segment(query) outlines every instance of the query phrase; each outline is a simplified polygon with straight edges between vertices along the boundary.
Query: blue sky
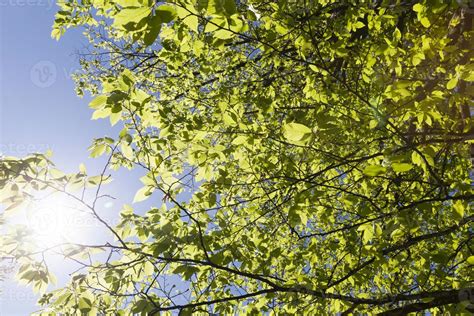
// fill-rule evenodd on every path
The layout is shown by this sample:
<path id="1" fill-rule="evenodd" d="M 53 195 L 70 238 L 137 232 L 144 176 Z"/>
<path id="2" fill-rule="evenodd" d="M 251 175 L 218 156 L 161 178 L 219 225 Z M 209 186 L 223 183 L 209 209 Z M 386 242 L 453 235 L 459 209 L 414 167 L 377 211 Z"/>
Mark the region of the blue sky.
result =
<path id="1" fill-rule="evenodd" d="M 22 155 L 31 150 L 43 151 L 46 147 L 55 151 L 55 158 L 66 168 L 76 167 L 75 162 L 71 157 L 84 158 L 88 155 L 84 150 L 90 144 L 90 140 L 107 132 L 108 126 L 105 121 L 90 121 L 90 112 L 87 106 L 87 100 L 78 98 L 75 94 L 73 82 L 68 75 L 77 68 L 77 59 L 73 53 L 85 44 L 79 31 L 73 29 L 59 42 L 51 39 L 50 33 L 56 7 L 50 7 L 46 0 L 37 0 L 37 5 L 14 6 L 12 0 L 1 0 L 10 4 L 1 7 L 1 36 L 2 48 L 1 65 L 2 69 L 1 120 L 1 138 L 3 150 L 13 155 Z"/>
<path id="2" fill-rule="evenodd" d="M 83 48 L 86 43 L 79 30 L 71 30 L 58 42 L 50 38 L 50 34 L 56 8 L 51 0 L 0 0 L 0 152 L 6 155 L 23 156 L 31 152 L 43 152 L 50 148 L 54 153 L 53 160 L 61 170 L 76 171 L 81 162 L 85 162 L 90 173 L 98 172 L 102 167 L 103 161 L 88 159 L 87 149 L 93 138 L 116 134 L 107 121 L 90 121 L 91 111 L 87 106 L 89 98 L 81 99 L 75 95 L 73 82 L 69 76 L 78 66 L 77 58 L 74 54 L 77 50 Z M 0 287 L 0 316 L 25 315 L 36 310 L 36 298 L 29 288 L 18 286 L 11 280 L 6 280 Z M 120 171 L 110 189 L 112 194 L 121 198 L 104 208 L 102 212 L 109 212 L 108 217 L 115 217 L 124 202 L 130 203 L 136 190 L 141 186 L 136 175 L 128 182 L 126 188 L 119 187 L 120 179 L 130 178 L 130 173 Z M 60 277 L 60 284 L 66 278 Z M 101 230 L 100 226 L 92 228 Z"/>

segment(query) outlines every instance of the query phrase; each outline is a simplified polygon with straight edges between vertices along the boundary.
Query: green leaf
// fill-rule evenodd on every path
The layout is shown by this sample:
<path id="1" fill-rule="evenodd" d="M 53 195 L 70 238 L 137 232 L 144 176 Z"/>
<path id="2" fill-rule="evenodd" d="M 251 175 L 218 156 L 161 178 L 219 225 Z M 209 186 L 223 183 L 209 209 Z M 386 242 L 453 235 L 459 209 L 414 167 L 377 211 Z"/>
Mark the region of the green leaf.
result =
<path id="1" fill-rule="evenodd" d="M 221 29 L 226 27 L 226 21 L 224 18 L 220 17 L 215 17 L 206 23 L 204 30 L 205 33 L 214 32 Z"/>
<path id="2" fill-rule="evenodd" d="M 371 166 L 367 166 L 363 171 L 364 174 L 372 177 L 377 176 L 386 172 L 386 168 L 380 165 L 369 165 Z"/>
<path id="3" fill-rule="evenodd" d="M 94 145 L 92 148 L 90 155 L 93 158 L 95 158 L 100 156 L 106 152 L 107 146 L 104 144 L 97 144 L 99 145 Z"/>
<path id="4" fill-rule="evenodd" d="M 226 113 L 223 114 L 223 122 L 224 122 L 226 126 L 236 126 L 237 124 L 237 123 L 234 119 L 232 115 L 232 114 L 226 112 Z"/>
<path id="5" fill-rule="evenodd" d="M 120 214 L 122 217 L 126 217 L 132 215 L 133 213 L 133 208 L 129 205 L 125 204 L 122 209 L 120 213 Z"/>
<path id="6" fill-rule="evenodd" d="M 302 218 L 301 218 L 299 213 L 297 207 L 291 207 L 288 213 L 288 218 L 290 225 L 294 226 L 299 225 L 302 223 Z"/>
<path id="7" fill-rule="evenodd" d="M 395 172 L 400 172 L 400 173 L 409 171 L 410 170 L 414 167 L 413 166 L 412 164 L 404 163 L 392 163 L 392 167 Z"/>
<path id="8" fill-rule="evenodd" d="M 428 28 L 432 25 L 431 24 L 430 20 L 426 17 L 422 17 L 420 20 L 421 24 L 426 28 Z"/>
<path id="9" fill-rule="evenodd" d="M 159 16 L 153 16 L 150 20 L 148 24 L 148 26 L 143 39 L 145 45 L 148 46 L 152 45 L 155 41 L 159 34 L 161 29 L 161 21 Z"/>
<path id="10" fill-rule="evenodd" d="M 135 25 L 137 24 L 151 13 L 151 8 L 147 7 L 140 7 L 136 8 L 126 8 L 121 10 L 113 17 L 114 19 L 113 26 L 116 28 L 120 28 L 128 30 L 131 30 L 135 29 Z"/>
<path id="11" fill-rule="evenodd" d="M 193 309 L 191 308 L 183 308 L 179 310 L 178 316 L 192 316 L 193 314 Z"/>
<path id="12" fill-rule="evenodd" d="M 87 170 L 85 165 L 86 164 L 82 163 L 79 165 L 79 169 L 80 173 L 85 175 L 86 173 L 87 175 Z"/>
<path id="13" fill-rule="evenodd" d="M 192 6 L 187 6 L 187 10 L 183 8 L 178 6 L 177 8 L 176 6 L 176 12 L 178 16 L 187 27 L 193 31 L 197 33 L 198 31 L 199 21 L 197 15 L 197 14 Z"/>
<path id="14" fill-rule="evenodd" d="M 229 39 L 235 36 L 236 35 L 232 32 L 227 30 L 221 29 L 216 31 L 213 34 L 213 36 L 219 39 L 220 39 L 224 40 Z"/>
<path id="15" fill-rule="evenodd" d="M 95 186 L 99 184 L 102 180 L 102 176 L 98 175 L 100 176 L 94 176 L 90 177 L 87 179 L 87 183 L 93 186 Z"/>
<path id="16" fill-rule="evenodd" d="M 422 156 L 418 153 L 415 151 L 414 151 L 411 156 L 411 159 L 414 164 L 419 166 L 423 166 L 424 165 L 424 161 Z"/>
<path id="17" fill-rule="evenodd" d="M 172 21 L 176 18 L 177 14 L 176 10 L 174 6 L 168 5 L 164 4 L 166 5 L 160 5 L 155 11 L 155 16 L 159 18 L 160 23 L 168 23 Z"/>
<path id="18" fill-rule="evenodd" d="M 288 123 L 283 126 L 284 135 L 288 140 L 293 141 L 299 141 L 303 139 L 306 136 L 312 133 L 312 130 L 308 127 L 302 124 L 296 123 Z"/>
<path id="19" fill-rule="evenodd" d="M 236 13 L 237 13 L 237 9 L 236 5 L 235 0 L 223 0 L 223 6 L 227 15 L 230 16 Z"/>
<path id="20" fill-rule="evenodd" d="M 121 119 L 122 117 L 121 112 L 117 112 L 119 113 L 111 113 L 111 116 L 110 114 L 109 118 L 111 125 L 112 126 L 116 125 Z"/>
<path id="21" fill-rule="evenodd" d="M 143 187 L 137 191 L 134 197 L 133 203 L 137 203 L 145 200 L 151 196 L 155 189 L 154 187 L 150 186 L 145 186 Z"/>
<path id="22" fill-rule="evenodd" d="M 362 225 L 356 230 L 363 233 L 362 237 L 365 244 L 366 244 L 372 240 L 374 235 L 374 228 L 372 224 L 366 224 Z"/>
<path id="23" fill-rule="evenodd" d="M 92 305 L 92 303 L 90 299 L 86 297 L 80 297 L 79 300 L 78 305 L 79 309 L 82 313 L 86 313 L 91 311 Z"/>
<path id="24" fill-rule="evenodd" d="M 184 24 L 188 26 L 191 30 L 197 33 L 198 33 L 199 21 L 197 16 L 187 16 L 183 21 Z"/>
<path id="25" fill-rule="evenodd" d="M 95 98 L 89 103 L 89 107 L 96 110 L 101 108 L 106 105 L 107 99 L 108 97 L 104 95 L 100 95 Z"/>
<path id="26" fill-rule="evenodd" d="M 54 305 L 56 306 L 60 306 L 67 303 L 70 299 L 72 297 L 72 293 L 69 293 L 67 292 L 61 295 L 55 300 Z"/>
<path id="27" fill-rule="evenodd" d="M 148 300 L 144 299 L 140 299 L 133 303 L 133 306 L 132 311 L 134 315 L 138 315 L 136 314 L 141 313 L 141 315 L 146 315 L 147 313 L 145 312 L 150 311 L 153 309 L 153 306 Z"/>
<path id="28" fill-rule="evenodd" d="M 422 12 L 424 10 L 424 6 L 420 3 L 416 3 L 413 7 L 413 11 L 418 12 Z"/>
<path id="29" fill-rule="evenodd" d="M 178 266 L 173 272 L 174 274 L 178 274 L 182 275 L 184 280 L 190 280 L 192 276 L 196 273 L 200 271 L 201 270 L 197 267 L 189 265 L 180 265 L 182 266 Z"/>
<path id="30" fill-rule="evenodd" d="M 51 37 L 56 40 L 59 40 L 63 33 L 63 29 L 57 28 L 53 28 L 52 32 L 51 33 Z"/>
<path id="31" fill-rule="evenodd" d="M 469 256 L 466 261 L 467 261 L 468 264 L 473 265 L 474 265 L 474 256 Z"/>
<path id="32" fill-rule="evenodd" d="M 248 139 L 246 136 L 242 135 L 238 136 L 232 141 L 233 144 L 239 146 L 237 145 L 241 145 L 247 143 Z"/>
<path id="33" fill-rule="evenodd" d="M 102 108 L 95 111 L 94 111 L 91 119 L 94 120 L 100 119 L 102 118 L 106 118 L 110 116 L 111 112 L 111 108 L 107 108 L 109 107 L 105 108 Z"/>
<path id="34" fill-rule="evenodd" d="M 144 271 L 145 275 L 149 276 L 152 275 L 153 275 L 154 271 L 155 271 L 155 267 L 151 262 L 147 261 L 144 264 Z"/>
<path id="35" fill-rule="evenodd" d="M 395 229 L 391 234 L 391 238 L 395 241 L 397 241 L 403 237 L 404 237 L 405 234 L 402 229 Z"/>
<path id="36" fill-rule="evenodd" d="M 397 27 L 393 33 L 393 37 L 395 42 L 399 42 L 399 41 L 401 38 L 401 33 L 399 29 Z"/>
<path id="37" fill-rule="evenodd" d="M 120 93 L 120 96 L 118 96 L 118 100 L 115 103 L 117 103 L 123 99 L 124 97 L 128 96 L 128 92 L 130 88 L 134 86 L 135 81 L 135 77 L 133 73 L 128 69 L 126 69 L 128 68 L 124 69 L 120 76 L 120 80 L 123 84 L 125 87 L 124 91 L 126 92 L 124 93 Z M 111 98 L 108 102 L 112 101 L 112 99 Z M 115 104 L 113 105 L 116 106 Z"/>
<path id="38" fill-rule="evenodd" d="M 124 8 L 131 7 L 138 7 L 142 5 L 142 2 L 139 0 L 115 0 L 113 1 L 119 5 Z"/>
<path id="39" fill-rule="evenodd" d="M 369 124 L 369 128 L 371 129 L 375 129 L 379 124 L 380 123 L 376 120 L 372 119 L 373 120 L 370 120 Z"/>
<path id="40" fill-rule="evenodd" d="M 364 22 L 358 21 L 354 24 L 353 25 L 355 29 L 363 28 L 365 25 L 366 24 L 362 23 Z"/>
<path id="41" fill-rule="evenodd" d="M 449 80 L 446 86 L 447 89 L 450 90 L 454 89 L 457 86 L 458 82 L 458 77 L 453 77 L 453 78 Z"/>
<path id="42" fill-rule="evenodd" d="M 205 8 L 209 14 L 215 14 L 223 16 L 229 17 L 234 14 L 237 13 L 237 8 L 234 0 L 203 0 L 199 1 L 199 8 Z"/>
<path id="43" fill-rule="evenodd" d="M 457 219 L 461 220 L 464 216 L 465 211 L 465 207 L 462 201 L 459 200 L 454 203 L 453 204 L 454 213 Z"/>

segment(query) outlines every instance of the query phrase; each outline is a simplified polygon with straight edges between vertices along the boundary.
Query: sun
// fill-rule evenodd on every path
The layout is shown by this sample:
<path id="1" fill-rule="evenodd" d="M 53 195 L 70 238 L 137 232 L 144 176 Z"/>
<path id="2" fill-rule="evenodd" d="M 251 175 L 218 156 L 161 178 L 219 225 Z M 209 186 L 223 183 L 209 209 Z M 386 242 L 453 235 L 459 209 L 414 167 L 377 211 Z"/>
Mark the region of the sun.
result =
<path id="1" fill-rule="evenodd" d="M 88 213 L 81 209 L 80 204 L 60 193 L 54 193 L 46 196 L 39 197 L 32 201 L 26 211 L 26 225 L 30 233 L 30 237 L 39 247 L 46 248 L 53 247 L 62 244 L 75 242 L 81 235 L 81 231 L 84 227 L 85 222 L 84 218 Z"/>

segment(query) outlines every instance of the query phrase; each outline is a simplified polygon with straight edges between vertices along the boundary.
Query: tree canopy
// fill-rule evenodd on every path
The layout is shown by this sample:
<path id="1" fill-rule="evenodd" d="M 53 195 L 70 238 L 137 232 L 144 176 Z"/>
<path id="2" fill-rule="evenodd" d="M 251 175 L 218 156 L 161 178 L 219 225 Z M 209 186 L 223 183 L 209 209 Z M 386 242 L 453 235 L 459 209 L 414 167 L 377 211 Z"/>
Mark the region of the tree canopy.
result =
<path id="1" fill-rule="evenodd" d="M 474 133 L 471 115 L 474 73 L 472 61 L 473 10 L 461 1 L 425 0 L 420 1 L 240 0 L 68 0 L 59 2 L 52 35 L 57 40 L 70 28 L 82 27 L 91 47 L 80 56 L 82 69 L 75 77 L 78 95 L 92 94 L 93 119 L 107 119 L 124 127 L 118 136 L 95 139 L 90 148 L 92 157 L 107 155 L 107 165 L 102 174 L 90 177 L 84 170 L 69 175 L 57 170 L 47 156 L 39 154 L 23 158 L 6 157 L 1 160 L 0 191 L 7 213 L 25 204 L 35 191 L 54 190 L 84 203 L 115 237 L 107 244 L 59 246 L 65 257 L 84 263 L 84 268 L 73 276 L 66 287 L 43 295 L 44 314 L 73 313 L 130 315 L 135 314 L 302 314 L 306 315 L 365 314 L 399 315 L 427 311 L 435 314 L 471 312 L 473 250 L 472 229 Z M 109 180 L 108 169 L 144 169 L 143 188 L 136 193 L 134 203 L 149 199 L 155 206 L 142 215 L 129 205 L 122 207 L 119 224 L 111 227 L 94 209 L 102 186 Z M 21 262 L 19 278 L 42 291 L 55 278 L 19 229 L 3 237 L 4 250 Z M 81 197 L 82 188 L 96 192 L 91 202 Z M 105 259 L 88 262 L 97 252 L 105 252 Z"/>

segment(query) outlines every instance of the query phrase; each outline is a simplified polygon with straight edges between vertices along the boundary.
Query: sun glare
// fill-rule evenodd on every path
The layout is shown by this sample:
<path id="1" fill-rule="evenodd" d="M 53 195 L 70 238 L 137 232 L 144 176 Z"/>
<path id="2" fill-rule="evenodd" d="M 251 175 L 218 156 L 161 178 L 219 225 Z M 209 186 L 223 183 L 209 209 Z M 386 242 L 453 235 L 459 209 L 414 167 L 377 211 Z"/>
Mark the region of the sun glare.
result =
<path id="1" fill-rule="evenodd" d="M 86 218 L 90 217 L 84 210 L 80 209 L 80 205 L 60 194 L 53 194 L 48 196 L 39 198 L 33 202 L 31 204 L 26 211 L 27 226 L 29 229 L 32 239 L 41 247 L 52 247 L 60 244 L 74 242 L 81 236 L 81 232 L 87 223 Z"/>

